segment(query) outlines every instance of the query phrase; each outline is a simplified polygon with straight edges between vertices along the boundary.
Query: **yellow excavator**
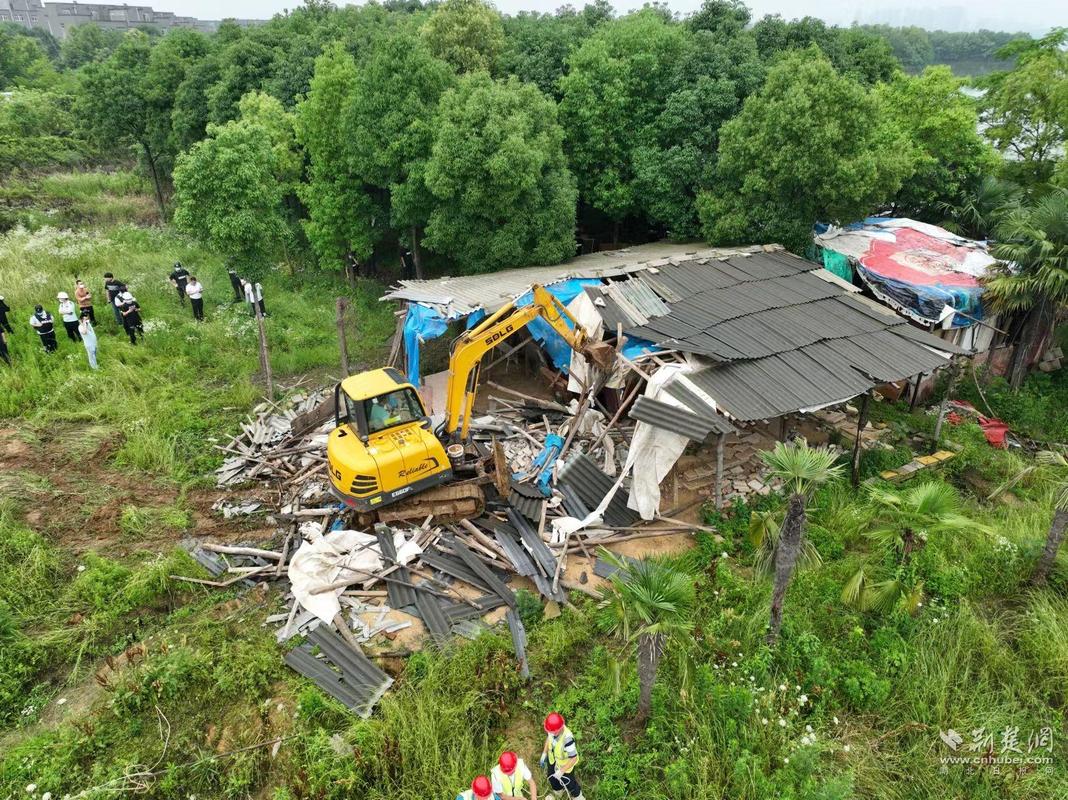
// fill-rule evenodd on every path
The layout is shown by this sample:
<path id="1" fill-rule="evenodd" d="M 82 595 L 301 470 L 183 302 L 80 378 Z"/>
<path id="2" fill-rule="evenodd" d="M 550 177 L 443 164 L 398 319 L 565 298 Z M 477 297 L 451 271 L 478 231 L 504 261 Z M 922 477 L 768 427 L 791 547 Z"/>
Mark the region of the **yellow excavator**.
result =
<path id="1" fill-rule="evenodd" d="M 454 479 L 453 463 L 445 449 L 449 445 L 454 460 L 461 456 L 468 439 L 482 356 L 539 318 L 544 320 L 576 351 L 603 368 L 610 368 L 615 350 L 604 342 L 591 342 L 582 326 L 578 325 L 562 303 L 541 285 L 532 286 L 532 303 L 521 307 L 512 302 L 457 338 L 451 346 L 444 421 L 435 429 L 418 392 L 399 371 L 389 366 L 348 377 L 335 387 L 336 427 L 329 436 L 327 450 L 333 494 L 350 508 L 369 513 Z"/>

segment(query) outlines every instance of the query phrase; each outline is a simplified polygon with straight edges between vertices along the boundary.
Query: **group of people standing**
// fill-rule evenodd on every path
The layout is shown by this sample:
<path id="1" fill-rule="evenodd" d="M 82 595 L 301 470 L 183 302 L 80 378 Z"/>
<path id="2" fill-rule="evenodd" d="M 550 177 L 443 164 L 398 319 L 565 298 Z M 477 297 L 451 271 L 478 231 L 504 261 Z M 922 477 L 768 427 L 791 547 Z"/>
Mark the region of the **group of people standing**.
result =
<path id="1" fill-rule="evenodd" d="M 70 341 L 84 345 L 91 368 L 98 369 L 96 323 L 93 294 L 83 281 L 78 279 L 75 283 L 73 300 L 67 292 L 58 292 L 56 313 Z M 111 307 L 116 325 L 122 328 L 132 345 L 137 345 L 145 333 L 141 307 L 125 283 L 110 272 L 105 272 L 103 286 L 107 304 Z M 189 272 L 180 262 L 176 262 L 168 278 L 177 293 L 183 307 L 188 299 L 194 320 L 204 322 L 204 287 L 197 277 Z M 267 316 L 262 284 L 240 278 L 232 267 L 227 269 L 236 302 L 245 301 L 252 316 Z M 59 345 L 56 333 L 56 317 L 39 303 L 30 318 L 29 323 L 47 353 L 57 352 Z M 11 309 L 0 294 L 0 359 L 11 366 L 8 335 L 15 333 L 9 318 Z"/>

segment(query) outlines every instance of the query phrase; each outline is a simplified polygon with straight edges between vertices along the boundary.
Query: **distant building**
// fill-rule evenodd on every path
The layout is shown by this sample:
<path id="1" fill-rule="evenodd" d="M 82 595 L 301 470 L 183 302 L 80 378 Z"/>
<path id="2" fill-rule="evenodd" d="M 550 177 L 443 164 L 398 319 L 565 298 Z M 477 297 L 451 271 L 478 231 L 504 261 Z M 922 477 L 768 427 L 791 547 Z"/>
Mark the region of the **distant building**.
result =
<path id="1" fill-rule="evenodd" d="M 135 28 L 153 28 L 163 32 L 176 28 L 188 28 L 210 33 L 218 28 L 220 21 L 202 20 L 193 17 L 177 15 L 171 12 L 157 11 L 149 6 L 137 5 L 67 2 L 43 2 L 39 0 L 0 0 L 0 22 L 10 22 L 24 27 L 47 30 L 59 40 L 64 39 L 71 28 L 80 25 L 92 23 L 106 29 L 123 30 Z M 255 24 L 256 20 L 239 20 L 238 24 L 246 25 Z"/>

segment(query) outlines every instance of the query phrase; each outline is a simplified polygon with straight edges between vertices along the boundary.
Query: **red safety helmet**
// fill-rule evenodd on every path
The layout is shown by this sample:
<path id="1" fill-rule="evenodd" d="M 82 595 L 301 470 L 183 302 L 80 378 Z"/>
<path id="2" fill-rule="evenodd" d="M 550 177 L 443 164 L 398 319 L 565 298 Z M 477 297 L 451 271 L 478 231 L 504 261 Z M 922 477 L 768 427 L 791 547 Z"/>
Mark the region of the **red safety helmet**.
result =
<path id="1" fill-rule="evenodd" d="M 488 798 L 492 796 L 492 786 L 487 776 L 479 775 L 472 782 L 471 787 L 476 798 Z"/>
<path id="2" fill-rule="evenodd" d="M 516 768 L 518 759 L 516 753 L 509 751 L 504 751 L 499 758 L 499 763 L 500 767 L 504 773 L 509 774 L 513 773 Z"/>
<path id="3" fill-rule="evenodd" d="M 550 734 L 557 734 L 564 728 L 565 724 L 564 718 L 558 712 L 551 712 L 545 719 L 543 729 Z"/>

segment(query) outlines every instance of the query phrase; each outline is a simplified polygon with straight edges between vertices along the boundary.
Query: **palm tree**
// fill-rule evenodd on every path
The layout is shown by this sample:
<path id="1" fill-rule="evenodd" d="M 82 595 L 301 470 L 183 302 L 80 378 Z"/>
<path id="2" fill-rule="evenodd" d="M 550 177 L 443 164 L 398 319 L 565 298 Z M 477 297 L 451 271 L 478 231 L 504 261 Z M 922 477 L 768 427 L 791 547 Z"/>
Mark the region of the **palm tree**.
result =
<path id="1" fill-rule="evenodd" d="M 695 599 L 693 578 L 663 559 L 649 558 L 638 560 L 626 560 L 603 550 L 601 556 L 617 568 L 610 578 L 611 586 L 600 606 L 602 628 L 622 641 L 626 651 L 633 650 L 636 656 L 640 690 L 636 722 L 643 723 L 650 715 L 652 694 L 661 657 L 669 646 L 674 645 L 682 655 L 686 650 L 687 635 L 692 630 Z"/>
<path id="2" fill-rule="evenodd" d="M 1035 458 L 1036 463 L 1025 468 L 1007 482 L 994 491 L 988 499 L 993 499 L 1003 491 L 1022 480 L 1025 476 L 1042 467 L 1053 468 L 1049 474 L 1052 485 L 1053 505 L 1053 515 L 1044 548 L 1031 579 L 1032 585 L 1039 586 L 1045 584 L 1056 558 L 1068 524 L 1068 459 L 1062 452 L 1040 451 Z"/>
<path id="3" fill-rule="evenodd" d="M 781 479 L 788 494 L 787 511 L 782 523 L 774 558 L 773 589 L 768 638 L 769 643 L 776 642 L 781 629 L 784 597 L 803 548 L 806 521 L 806 505 L 813 491 L 820 486 L 840 476 L 843 467 L 834 464 L 838 456 L 829 449 L 822 447 L 811 448 L 804 439 L 789 444 L 777 443 L 773 450 L 761 453 L 761 457 L 770 468 L 770 475 Z"/>
<path id="4" fill-rule="evenodd" d="M 1017 390 L 1025 377 L 1029 357 L 1043 332 L 1051 329 L 1059 307 L 1068 302 L 1068 190 L 1058 189 L 1031 205 L 1010 210 L 997 227 L 998 241 L 991 250 L 996 258 L 1014 266 L 1002 268 L 986 282 L 985 298 L 989 301 L 993 312 L 1024 313 L 1010 367 L 1010 385 Z"/>
<path id="5" fill-rule="evenodd" d="M 1019 204 L 1023 189 L 1010 181 L 987 175 L 974 192 L 964 197 L 959 204 L 942 202 L 938 204 L 940 210 L 951 218 L 944 224 L 962 235 L 980 239 L 988 239 L 1000 219 Z"/>
<path id="6" fill-rule="evenodd" d="M 872 488 L 869 492 L 869 500 L 875 508 L 874 527 L 865 534 L 876 548 L 873 554 L 846 583 L 842 593 L 842 601 L 861 610 L 885 612 L 897 607 L 914 614 L 922 602 L 924 585 L 917 575 L 911 560 L 914 554 L 925 547 L 929 536 L 976 526 L 974 522 L 962 514 L 960 501 L 952 487 L 941 483 L 928 483 L 914 486 L 900 493 L 881 488 Z"/>

